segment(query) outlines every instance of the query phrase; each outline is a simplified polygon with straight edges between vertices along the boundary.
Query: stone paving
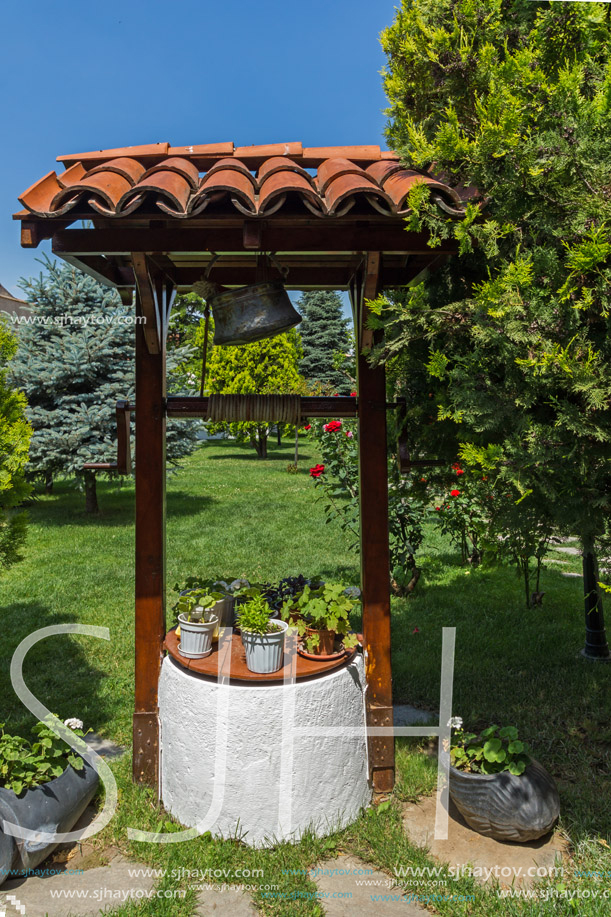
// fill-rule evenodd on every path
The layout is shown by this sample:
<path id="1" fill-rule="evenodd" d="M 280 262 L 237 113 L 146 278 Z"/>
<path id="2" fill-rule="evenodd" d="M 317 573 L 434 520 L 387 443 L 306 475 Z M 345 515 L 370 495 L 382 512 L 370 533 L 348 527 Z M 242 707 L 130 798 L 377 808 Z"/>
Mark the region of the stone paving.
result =
<path id="1" fill-rule="evenodd" d="M 392 887 L 392 878 L 354 856 L 341 856 L 335 859 L 321 862 L 309 873 L 317 886 L 320 894 L 318 901 L 327 917 L 392 917 L 397 914 L 401 917 L 423 917 L 425 911 L 400 890 Z"/>
<path id="2" fill-rule="evenodd" d="M 508 887 L 514 884 L 518 887 L 529 886 L 549 873 L 554 874 L 554 867 L 562 865 L 563 856 L 567 855 L 567 845 L 559 833 L 552 833 L 541 839 L 527 843 L 500 842 L 471 830 L 451 801 L 449 810 L 448 835 L 447 840 L 435 840 L 434 835 L 436 798 L 432 796 L 421 799 L 418 803 L 409 804 L 404 807 L 404 830 L 413 844 L 427 849 L 433 858 L 455 868 L 456 873 L 470 874 L 479 883 L 493 882 L 497 878 L 501 886 Z"/>

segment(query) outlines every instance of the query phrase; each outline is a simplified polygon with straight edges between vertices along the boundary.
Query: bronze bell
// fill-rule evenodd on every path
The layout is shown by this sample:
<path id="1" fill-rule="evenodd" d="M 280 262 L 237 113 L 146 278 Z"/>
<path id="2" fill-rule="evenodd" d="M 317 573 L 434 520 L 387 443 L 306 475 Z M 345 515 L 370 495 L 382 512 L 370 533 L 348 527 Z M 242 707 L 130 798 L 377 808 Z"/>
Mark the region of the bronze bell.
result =
<path id="1" fill-rule="evenodd" d="M 216 294 L 208 299 L 214 318 L 214 345 L 237 345 L 249 343 L 280 334 L 289 330 L 301 322 L 301 317 L 292 304 L 282 282 L 278 280 L 266 281 Z"/>

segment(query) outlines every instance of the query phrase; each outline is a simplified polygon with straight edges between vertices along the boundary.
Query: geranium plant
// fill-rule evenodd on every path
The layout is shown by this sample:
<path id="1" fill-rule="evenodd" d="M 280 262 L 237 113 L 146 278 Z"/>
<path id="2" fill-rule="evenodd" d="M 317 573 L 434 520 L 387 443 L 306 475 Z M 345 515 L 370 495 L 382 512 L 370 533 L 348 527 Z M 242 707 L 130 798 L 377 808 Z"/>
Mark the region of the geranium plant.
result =
<path id="1" fill-rule="evenodd" d="M 36 739 L 32 742 L 23 737 L 9 735 L 4 730 L 4 724 L 0 724 L 0 786 L 10 790 L 19 795 L 27 789 L 43 784 L 61 775 L 69 765 L 79 771 L 85 766 L 82 757 L 76 753 L 43 722 L 38 722 L 31 730 Z M 84 737 L 82 721 L 70 718 L 64 722 L 79 736 Z"/>
<path id="2" fill-rule="evenodd" d="M 529 746 L 518 739 L 518 729 L 513 726 L 500 727 L 495 724 L 485 729 L 479 734 L 464 732 L 461 718 L 456 717 L 450 721 L 453 731 L 450 749 L 451 762 L 454 767 L 463 771 L 482 774 L 493 774 L 505 771 L 517 776 L 522 774 L 530 762 Z"/>
<path id="3" fill-rule="evenodd" d="M 358 598 L 346 593 L 346 587 L 342 584 L 326 583 L 316 589 L 307 585 L 300 595 L 285 602 L 282 608 L 281 617 L 288 622 L 297 611 L 301 616 L 295 623 L 298 631 L 308 652 L 316 652 L 320 642 L 320 632 L 327 631 L 342 637 L 344 648 L 354 648 L 358 642 L 356 635 L 350 632 L 349 614 L 358 605 Z"/>

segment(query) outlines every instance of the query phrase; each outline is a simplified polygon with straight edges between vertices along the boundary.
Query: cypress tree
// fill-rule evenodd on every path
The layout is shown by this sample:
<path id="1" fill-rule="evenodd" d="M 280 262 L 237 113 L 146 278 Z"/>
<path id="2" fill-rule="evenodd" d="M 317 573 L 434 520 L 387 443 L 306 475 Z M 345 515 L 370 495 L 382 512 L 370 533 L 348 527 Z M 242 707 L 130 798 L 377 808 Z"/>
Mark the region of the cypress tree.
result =
<path id="1" fill-rule="evenodd" d="M 31 440 L 29 472 L 32 477 L 43 479 L 48 486 L 54 476 L 73 475 L 85 491 L 86 512 L 98 512 L 96 480 L 100 472 L 82 469 L 86 462 L 116 462 L 116 431 L 115 408 L 117 400 L 135 400 L 135 365 L 133 308 L 122 303 L 116 291 L 101 285 L 92 278 L 67 265 L 59 265 L 47 259 L 38 278 L 20 281 L 32 310 L 31 320 L 20 325 L 18 352 L 11 369 L 13 381 L 25 392 L 28 403 L 27 415 L 34 432 Z M 182 422 L 179 431 L 168 424 L 167 455 L 171 465 L 192 451 L 196 443 L 195 424 Z M 178 348 L 168 353 L 169 390 L 181 383 L 172 372 L 184 359 L 183 349 Z"/>
<path id="2" fill-rule="evenodd" d="M 303 317 L 302 323 L 299 327 L 304 355 L 300 365 L 300 372 L 309 383 L 317 383 L 340 394 L 348 394 L 353 386 L 338 366 L 338 355 L 346 355 L 350 348 L 350 340 L 348 332 L 348 322 L 342 315 L 342 300 L 336 291 L 308 291 L 303 293 L 296 305 Z"/>

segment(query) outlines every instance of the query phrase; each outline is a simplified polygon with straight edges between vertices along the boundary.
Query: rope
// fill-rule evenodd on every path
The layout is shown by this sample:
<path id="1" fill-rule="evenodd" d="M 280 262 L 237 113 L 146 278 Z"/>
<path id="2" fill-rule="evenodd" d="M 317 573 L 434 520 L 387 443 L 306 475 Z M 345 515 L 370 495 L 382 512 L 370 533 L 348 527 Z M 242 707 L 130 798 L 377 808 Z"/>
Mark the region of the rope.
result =
<path id="1" fill-rule="evenodd" d="M 211 422 L 225 422 L 230 423 L 266 421 L 275 423 L 288 424 L 297 426 L 301 420 L 301 399 L 299 395 L 264 395 L 242 394 L 227 395 L 213 394 L 208 397 L 208 407 L 207 420 Z"/>

